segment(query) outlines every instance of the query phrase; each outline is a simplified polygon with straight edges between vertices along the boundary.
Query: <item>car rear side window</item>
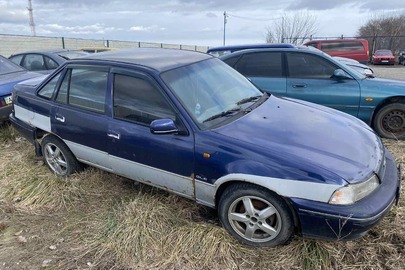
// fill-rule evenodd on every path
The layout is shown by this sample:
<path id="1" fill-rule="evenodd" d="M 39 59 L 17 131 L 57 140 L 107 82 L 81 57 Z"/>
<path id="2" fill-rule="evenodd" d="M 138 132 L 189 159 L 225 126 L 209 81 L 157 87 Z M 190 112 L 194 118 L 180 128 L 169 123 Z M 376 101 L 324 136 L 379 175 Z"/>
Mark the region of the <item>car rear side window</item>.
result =
<path id="1" fill-rule="evenodd" d="M 321 50 L 325 52 L 332 51 L 364 51 L 365 49 L 362 43 L 357 41 L 352 41 L 348 42 L 322 42 L 321 45 Z"/>
<path id="2" fill-rule="evenodd" d="M 169 118 L 175 121 L 175 114 L 171 107 L 158 88 L 147 80 L 140 78 L 126 75 L 116 74 L 114 77 L 114 92 L 113 96 L 114 118 L 137 123 L 141 124 L 148 125 L 154 120 L 158 119 Z"/>
<path id="3" fill-rule="evenodd" d="M 84 109 L 101 113 L 104 113 L 105 109 L 105 100 L 107 84 L 108 73 L 107 71 L 89 68 L 74 68 L 72 69 L 68 69 L 60 87 L 56 100 L 59 102 L 64 103 Z"/>
<path id="4" fill-rule="evenodd" d="M 242 74 L 248 77 L 282 77 L 282 69 L 283 71 L 282 62 L 282 52 L 261 52 L 259 53 L 252 53 L 243 55 L 239 61 L 235 65 L 235 69 L 239 71 Z"/>
<path id="5" fill-rule="evenodd" d="M 45 64 L 47 69 L 50 70 L 55 69 L 59 66 L 58 65 L 55 61 L 50 58 L 46 56 L 44 56 L 45 60 Z"/>

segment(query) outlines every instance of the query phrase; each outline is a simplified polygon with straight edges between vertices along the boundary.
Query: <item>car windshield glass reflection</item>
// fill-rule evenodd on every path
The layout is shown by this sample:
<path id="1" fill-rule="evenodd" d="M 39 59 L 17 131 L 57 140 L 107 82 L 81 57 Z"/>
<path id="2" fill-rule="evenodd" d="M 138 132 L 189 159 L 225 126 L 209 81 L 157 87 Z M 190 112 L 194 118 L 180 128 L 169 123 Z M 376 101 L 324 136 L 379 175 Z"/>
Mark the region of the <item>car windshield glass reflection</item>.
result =
<path id="1" fill-rule="evenodd" d="M 227 65 L 219 60 L 215 59 L 211 59 L 187 66 L 168 71 L 162 74 L 162 78 L 184 106 L 190 115 L 201 128 L 208 128 L 219 125 L 233 116 L 250 106 L 260 98 L 263 94 L 256 88 L 244 77 Z"/>

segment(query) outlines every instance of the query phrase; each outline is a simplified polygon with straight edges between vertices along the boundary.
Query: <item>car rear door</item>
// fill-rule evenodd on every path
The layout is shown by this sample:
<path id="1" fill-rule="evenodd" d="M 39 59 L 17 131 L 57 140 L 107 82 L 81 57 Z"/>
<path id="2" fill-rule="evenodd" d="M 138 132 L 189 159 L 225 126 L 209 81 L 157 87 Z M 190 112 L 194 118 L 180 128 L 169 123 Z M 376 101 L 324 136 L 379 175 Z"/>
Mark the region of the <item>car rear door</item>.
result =
<path id="1" fill-rule="evenodd" d="M 253 52 L 244 54 L 236 59 L 228 58 L 225 62 L 236 69 L 239 72 L 250 79 L 257 87 L 263 91 L 273 94 L 284 96 L 286 95 L 286 80 L 282 58 L 282 52 L 270 52 L 266 51 L 264 52 Z"/>
<path id="2" fill-rule="evenodd" d="M 164 91 L 154 79 L 145 73 L 115 67 L 112 71 L 112 118 L 108 121 L 109 151 L 109 159 L 114 172 L 135 180 L 163 188 L 187 197 L 194 197 L 194 138 L 185 127 L 184 122 Z M 181 130 L 183 134 L 152 134 L 150 130 L 150 123 L 154 120 L 171 118 Z"/>
<path id="3" fill-rule="evenodd" d="M 57 94 L 54 105 L 51 110 L 51 122 L 52 132 L 61 138 L 80 161 L 111 171 L 111 167 L 108 158 L 107 140 L 108 118 L 106 114 L 106 106 L 105 102 L 107 94 L 108 68 L 100 66 L 85 66 L 75 65 L 67 68 Z"/>
<path id="4" fill-rule="evenodd" d="M 335 78 L 333 75 L 335 70 L 341 68 L 325 58 L 314 54 L 295 52 L 287 52 L 286 57 L 288 74 L 287 83 L 287 96 L 316 103 L 342 111 L 358 117 L 360 96 L 360 87 L 358 82 L 353 78 Z"/>

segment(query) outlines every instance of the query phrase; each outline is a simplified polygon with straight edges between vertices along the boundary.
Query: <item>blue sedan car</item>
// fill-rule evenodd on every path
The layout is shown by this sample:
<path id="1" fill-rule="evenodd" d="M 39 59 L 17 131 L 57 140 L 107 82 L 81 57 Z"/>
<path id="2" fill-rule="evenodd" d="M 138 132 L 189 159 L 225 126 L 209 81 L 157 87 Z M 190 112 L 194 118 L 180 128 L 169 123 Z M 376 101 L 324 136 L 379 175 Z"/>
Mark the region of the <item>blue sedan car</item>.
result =
<path id="1" fill-rule="evenodd" d="M 25 80 L 42 75 L 37 73 L 28 71 L 15 64 L 7 59 L 0 55 L 0 124 L 8 119 L 12 109 L 12 93 L 14 85 L 24 80 Z"/>
<path id="2" fill-rule="evenodd" d="M 261 92 L 243 76 L 215 57 L 201 53 L 168 49 L 133 49 L 97 54 L 69 61 L 44 81 L 32 80 L 16 86 L 14 93 L 12 123 L 17 130 L 35 145 L 36 153 L 43 156 L 45 163 L 56 176 L 65 177 L 81 169 L 83 163 L 172 192 L 218 210 L 219 218 L 225 229 L 243 243 L 255 246 L 273 246 L 285 243 L 294 233 L 308 237 L 340 240 L 359 238 L 384 217 L 399 198 L 400 174 L 392 156 L 369 126 L 356 118 L 329 108 L 299 100 L 278 97 Z"/>
<path id="3" fill-rule="evenodd" d="M 277 48 L 267 49 L 263 48 L 240 51 L 219 57 L 221 59 L 247 77 L 260 89 L 276 95 L 295 98 L 316 103 L 342 111 L 357 117 L 367 123 L 382 137 L 394 139 L 405 139 L 405 81 L 400 81 L 376 78 L 362 74 L 351 68 L 347 65 L 312 47 L 296 46 L 292 48 Z"/>

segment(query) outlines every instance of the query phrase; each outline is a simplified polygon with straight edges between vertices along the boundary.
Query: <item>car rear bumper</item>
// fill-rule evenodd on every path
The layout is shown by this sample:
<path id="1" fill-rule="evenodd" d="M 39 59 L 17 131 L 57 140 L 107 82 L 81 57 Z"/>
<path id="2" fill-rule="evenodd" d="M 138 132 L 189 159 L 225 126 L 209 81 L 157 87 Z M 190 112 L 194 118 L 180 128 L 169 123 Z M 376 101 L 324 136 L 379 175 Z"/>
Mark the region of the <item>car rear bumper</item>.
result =
<path id="1" fill-rule="evenodd" d="M 34 143 L 36 138 L 36 128 L 18 119 L 12 114 L 10 114 L 9 117 L 9 119 L 13 127 L 25 138 L 26 138 L 29 142 Z"/>
<path id="2" fill-rule="evenodd" d="M 400 194 L 401 180 L 401 168 L 396 166 L 392 155 L 386 150 L 386 161 L 387 159 L 385 174 L 381 184 L 373 193 L 354 204 L 345 206 L 329 204 L 293 198 L 291 200 L 293 206 L 297 211 L 301 227 L 301 232 L 304 237 L 334 240 L 349 240 L 361 237 L 387 215 L 393 205 L 398 202 Z"/>

